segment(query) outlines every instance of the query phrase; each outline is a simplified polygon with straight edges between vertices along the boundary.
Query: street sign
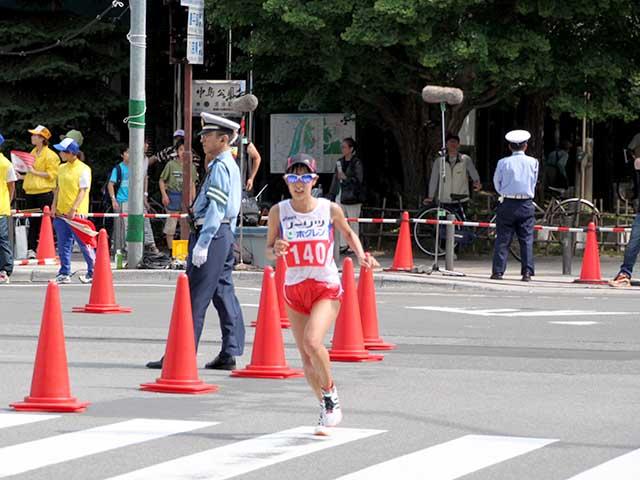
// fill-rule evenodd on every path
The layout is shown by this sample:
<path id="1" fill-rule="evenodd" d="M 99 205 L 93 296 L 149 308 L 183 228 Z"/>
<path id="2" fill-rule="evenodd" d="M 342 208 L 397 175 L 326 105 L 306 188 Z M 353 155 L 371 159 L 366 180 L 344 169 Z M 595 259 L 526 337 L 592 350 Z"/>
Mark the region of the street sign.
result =
<path id="1" fill-rule="evenodd" d="M 187 31 L 188 36 L 197 36 L 204 37 L 204 9 L 193 7 L 188 8 Z"/>
<path id="2" fill-rule="evenodd" d="M 181 0 L 181 6 L 191 8 L 191 7 L 203 9 L 204 7 L 204 0 Z"/>
<path id="3" fill-rule="evenodd" d="M 187 56 L 187 60 L 189 64 L 204 64 L 204 9 L 200 7 L 188 7 L 187 26 L 187 48 L 186 52 Z"/>
<path id="4" fill-rule="evenodd" d="M 233 115 L 240 116 L 240 113 L 233 111 L 231 107 L 232 100 L 244 94 L 246 90 L 246 82 L 243 80 L 194 80 L 192 86 L 192 115 L 197 116 L 204 112 L 225 115 Z"/>
<path id="5" fill-rule="evenodd" d="M 204 41 L 203 37 L 193 36 L 187 36 L 187 60 L 189 64 L 204 64 L 204 56 L 203 52 L 204 48 Z"/>

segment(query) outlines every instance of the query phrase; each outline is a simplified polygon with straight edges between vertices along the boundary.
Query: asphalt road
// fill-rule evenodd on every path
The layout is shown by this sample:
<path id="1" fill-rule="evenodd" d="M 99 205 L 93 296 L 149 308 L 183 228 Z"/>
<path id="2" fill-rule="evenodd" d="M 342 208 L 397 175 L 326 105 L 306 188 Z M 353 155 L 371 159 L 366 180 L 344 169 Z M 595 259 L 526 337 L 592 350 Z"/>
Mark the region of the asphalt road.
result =
<path id="1" fill-rule="evenodd" d="M 86 413 L 37 418 L 11 412 L 6 406 L 28 395 L 46 286 L 27 284 L 0 287 L 0 478 L 41 479 L 198 479 L 211 478 L 341 480 L 380 479 L 567 480 L 620 480 L 640 478 L 640 401 L 640 330 L 638 314 L 639 292 L 609 296 L 603 291 L 566 295 L 560 290 L 545 294 L 453 291 L 423 285 L 381 289 L 378 293 L 381 335 L 399 346 L 378 363 L 334 363 L 334 372 L 345 416 L 341 428 L 326 440 L 308 435 L 317 419 L 318 408 L 303 379 L 261 380 L 231 378 L 225 373 L 200 370 L 201 379 L 220 386 L 219 392 L 201 396 L 165 395 L 139 391 L 138 384 L 155 380 L 159 372 L 145 369 L 143 364 L 162 355 L 171 312 L 173 285 L 123 285 L 116 288 L 118 304 L 134 307 L 133 314 L 100 316 L 71 313 L 71 307 L 87 303 L 89 287 L 72 284 L 61 288 L 72 392 L 79 400 L 92 402 Z M 216 311 L 211 308 L 197 360 L 201 367 L 219 351 Z M 249 283 L 237 286 L 247 325 L 255 318 L 260 290 Z M 285 352 L 291 367 L 301 366 L 289 331 L 285 331 Z M 240 364 L 249 363 L 254 329 L 248 327 L 247 350 Z"/>

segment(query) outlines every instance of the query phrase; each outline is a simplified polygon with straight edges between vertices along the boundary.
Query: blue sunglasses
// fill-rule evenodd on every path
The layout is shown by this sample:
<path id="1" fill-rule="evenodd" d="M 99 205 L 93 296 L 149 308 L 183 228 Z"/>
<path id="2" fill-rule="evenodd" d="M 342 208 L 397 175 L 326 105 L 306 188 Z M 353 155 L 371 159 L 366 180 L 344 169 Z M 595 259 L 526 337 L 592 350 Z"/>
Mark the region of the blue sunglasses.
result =
<path id="1" fill-rule="evenodd" d="M 284 175 L 285 181 L 289 184 L 294 184 L 300 182 L 304 184 L 308 184 L 312 182 L 318 175 L 311 173 L 306 174 L 300 175 L 292 174 L 288 174 Z"/>

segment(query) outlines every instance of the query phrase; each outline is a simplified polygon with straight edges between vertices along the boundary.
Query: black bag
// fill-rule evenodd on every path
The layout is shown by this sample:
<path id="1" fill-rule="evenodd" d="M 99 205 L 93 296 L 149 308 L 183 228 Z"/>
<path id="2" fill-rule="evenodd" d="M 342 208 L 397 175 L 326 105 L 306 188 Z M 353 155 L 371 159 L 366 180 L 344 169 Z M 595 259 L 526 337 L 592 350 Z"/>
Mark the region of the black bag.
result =
<path id="1" fill-rule="evenodd" d="M 341 184 L 341 191 L 340 202 L 346 205 L 363 203 L 366 197 L 363 184 L 355 177 L 351 177 L 344 180 Z"/>
<path id="2" fill-rule="evenodd" d="M 103 207 L 105 212 L 110 211 L 112 204 L 108 189 L 108 184 L 110 183 L 111 173 L 110 172 L 105 183 L 103 185 L 101 189 Z M 115 166 L 116 174 L 116 181 L 114 184 L 114 193 L 116 196 L 121 186 L 122 180 L 122 169 L 119 163 Z"/>

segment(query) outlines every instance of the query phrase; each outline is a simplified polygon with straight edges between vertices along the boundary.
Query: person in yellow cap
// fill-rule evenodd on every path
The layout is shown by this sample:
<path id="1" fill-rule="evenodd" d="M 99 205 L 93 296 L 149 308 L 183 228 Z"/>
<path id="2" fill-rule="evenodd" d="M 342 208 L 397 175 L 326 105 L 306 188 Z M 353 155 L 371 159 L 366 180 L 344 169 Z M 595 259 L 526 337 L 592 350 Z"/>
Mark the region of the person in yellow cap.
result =
<path id="1" fill-rule="evenodd" d="M 26 196 L 26 209 L 42 209 L 46 206 L 52 207 L 53 199 L 53 191 L 56 186 L 60 158 L 54 151 L 49 148 L 48 143 L 51 137 L 51 133 L 45 126 L 40 125 L 28 131 L 31 135 L 31 142 L 34 147 L 31 153 L 35 158 L 34 164 L 25 175 L 23 185 Z M 28 234 L 28 258 L 35 258 L 39 236 L 41 218 L 31 218 Z"/>
<path id="2" fill-rule="evenodd" d="M 16 174 L 11 162 L 0 152 L 0 284 L 4 284 L 9 283 L 9 278 L 13 270 L 13 258 L 11 246 L 9 242 L 9 233 L 10 205 L 15 193 L 15 182 L 17 179 Z M 0 145 L 5 142 L 3 136 L 0 134 Z"/>

